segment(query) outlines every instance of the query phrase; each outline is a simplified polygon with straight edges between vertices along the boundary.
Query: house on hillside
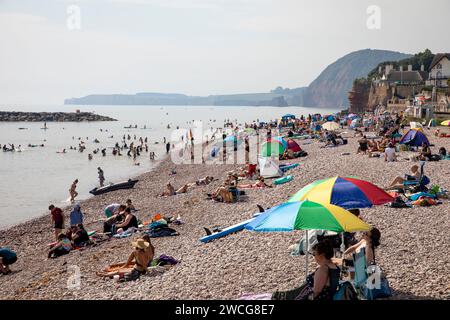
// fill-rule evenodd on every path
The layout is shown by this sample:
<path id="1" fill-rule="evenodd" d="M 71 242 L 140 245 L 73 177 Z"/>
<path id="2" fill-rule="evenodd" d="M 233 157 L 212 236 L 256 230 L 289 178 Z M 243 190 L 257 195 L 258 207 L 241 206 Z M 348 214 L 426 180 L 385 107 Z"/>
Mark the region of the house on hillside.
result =
<path id="1" fill-rule="evenodd" d="M 431 85 L 437 87 L 445 88 L 448 87 L 448 80 L 450 77 L 450 53 L 440 53 L 436 54 L 430 66 L 429 71 L 429 75 L 428 79 L 426 83 L 427 85 Z"/>

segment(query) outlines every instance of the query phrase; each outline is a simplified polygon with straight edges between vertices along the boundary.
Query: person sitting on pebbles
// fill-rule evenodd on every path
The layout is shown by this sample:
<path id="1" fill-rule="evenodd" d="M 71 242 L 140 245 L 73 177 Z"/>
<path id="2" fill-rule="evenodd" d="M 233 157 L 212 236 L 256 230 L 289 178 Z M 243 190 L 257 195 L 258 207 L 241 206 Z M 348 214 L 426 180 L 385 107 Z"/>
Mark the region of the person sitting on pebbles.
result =
<path id="1" fill-rule="evenodd" d="M 72 246 L 71 242 L 67 236 L 66 234 L 62 233 L 58 236 L 58 240 L 57 242 L 50 250 L 48 254 L 48 258 L 56 258 L 63 255 L 67 254 L 72 250 Z"/>
<path id="2" fill-rule="evenodd" d="M 125 216 L 124 217 L 124 221 L 120 223 L 115 225 L 116 229 L 117 229 L 117 233 L 121 233 L 128 230 L 130 228 L 138 228 L 138 221 L 136 216 L 131 213 L 131 209 L 130 208 L 126 208 L 124 212 Z"/>
<path id="3" fill-rule="evenodd" d="M 419 166 L 414 164 L 411 168 L 411 175 L 405 175 L 405 178 L 400 177 L 396 177 L 392 182 L 385 190 L 396 189 L 400 188 L 401 189 L 405 186 L 402 184 L 406 181 L 417 181 L 420 179 L 420 175 Z"/>
<path id="4" fill-rule="evenodd" d="M 161 193 L 160 195 L 161 197 L 172 196 L 179 194 L 186 193 L 188 188 L 188 184 L 186 184 L 182 187 L 177 190 L 170 184 L 172 183 L 168 183 L 166 186 L 166 190 Z"/>
<path id="5" fill-rule="evenodd" d="M 358 253 L 363 247 L 365 249 L 366 263 L 366 267 L 375 263 L 375 250 L 380 244 L 381 233 L 377 228 L 373 228 L 368 232 L 364 232 L 362 238 L 359 242 L 354 245 L 349 247 L 344 253 L 344 256 L 354 252 Z"/>
<path id="6" fill-rule="evenodd" d="M 11 265 L 17 261 L 17 256 L 15 252 L 8 248 L 4 247 L 0 247 L 0 272 L 4 275 L 10 274 L 12 272 L 9 267 Z"/>
<path id="7" fill-rule="evenodd" d="M 125 267 L 134 263 L 133 270 L 129 273 L 125 275 L 124 281 L 133 281 L 138 279 L 141 275 L 146 273 L 149 265 L 153 259 L 154 253 L 154 249 L 152 245 L 148 242 L 143 239 L 137 239 L 136 242 L 132 242 L 133 248 L 134 246 L 134 251 L 130 255 L 127 261 L 124 265 Z"/>

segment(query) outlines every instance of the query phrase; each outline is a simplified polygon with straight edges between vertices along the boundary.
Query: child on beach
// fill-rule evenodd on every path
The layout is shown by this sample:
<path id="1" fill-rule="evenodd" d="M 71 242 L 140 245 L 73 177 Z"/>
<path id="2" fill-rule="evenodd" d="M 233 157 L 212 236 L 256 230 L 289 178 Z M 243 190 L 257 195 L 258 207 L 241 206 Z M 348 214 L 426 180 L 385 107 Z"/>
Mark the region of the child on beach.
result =
<path id="1" fill-rule="evenodd" d="M 101 187 L 105 186 L 104 185 L 105 178 L 104 176 L 104 172 L 101 168 L 101 167 L 96 168 L 98 169 L 98 175 L 100 186 Z"/>
<path id="2" fill-rule="evenodd" d="M 81 224 L 82 226 L 83 222 L 83 213 L 81 212 L 81 208 L 79 204 L 76 204 L 70 214 L 70 226 L 75 226 Z"/>
<path id="3" fill-rule="evenodd" d="M 63 255 L 67 254 L 72 250 L 72 246 L 71 242 L 65 234 L 61 233 L 58 237 L 56 245 L 51 249 L 50 250 L 48 254 L 48 258 L 56 258 Z"/>
<path id="4" fill-rule="evenodd" d="M 70 200 L 72 203 L 74 202 L 76 197 L 78 196 L 78 192 L 76 190 L 77 185 L 78 181 L 78 179 L 76 179 L 72 184 L 69 190 L 70 196 Z"/>

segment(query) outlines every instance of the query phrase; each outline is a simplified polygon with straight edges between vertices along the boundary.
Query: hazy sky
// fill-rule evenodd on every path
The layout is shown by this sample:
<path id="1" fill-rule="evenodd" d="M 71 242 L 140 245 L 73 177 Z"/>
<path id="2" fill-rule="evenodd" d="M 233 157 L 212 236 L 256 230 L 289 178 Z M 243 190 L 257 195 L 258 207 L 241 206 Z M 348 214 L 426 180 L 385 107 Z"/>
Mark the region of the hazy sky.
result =
<path id="1" fill-rule="evenodd" d="M 412 53 L 429 48 L 434 52 L 450 52 L 448 15 L 450 8 L 450 0 L 396 0 L 325 0 L 114 0 L 0 0 L 0 104 L 61 104 L 64 98 L 76 97 L 96 93 L 173 92 L 195 95 L 253 92 L 266 92 L 277 86 L 292 87 L 306 86 L 328 65 L 349 52 L 366 48 L 383 49 Z M 381 10 L 381 29 L 370 30 L 367 26 L 367 7 L 376 4 Z M 79 21 L 76 14 L 66 12 L 71 5 L 76 5 L 80 10 Z"/>

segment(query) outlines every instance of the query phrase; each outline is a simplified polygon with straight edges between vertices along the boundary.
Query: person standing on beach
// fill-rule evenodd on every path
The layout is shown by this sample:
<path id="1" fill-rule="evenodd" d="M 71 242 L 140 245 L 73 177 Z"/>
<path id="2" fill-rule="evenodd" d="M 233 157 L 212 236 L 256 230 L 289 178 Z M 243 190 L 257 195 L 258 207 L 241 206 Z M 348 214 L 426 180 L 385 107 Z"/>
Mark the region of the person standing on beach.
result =
<path id="1" fill-rule="evenodd" d="M 104 177 L 104 171 L 100 168 L 102 167 L 98 167 L 98 175 L 100 186 L 101 187 L 105 186 L 104 185 L 105 178 Z"/>
<path id="2" fill-rule="evenodd" d="M 167 142 L 166 145 L 166 153 L 168 154 L 170 150 L 171 147 L 170 142 Z"/>
<path id="3" fill-rule="evenodd" d="M 48 209 L 50 210 L 51 218 L 55 233 L 55 237 L 57 240 L 60 233 L 61 233 L 64 228 L 64 218 L 62 210 L 60 208 L 56 207 L 52 204 L 51 204 Z"/>
<path id="4" fill-rule="evenodd" d="M 74 202 L 76 197 L 78 196 L 78 192 L 76 191 L 77 183 L 78 183 L 78 179 L 76 179 L 72 184 L 69 190 L 70 196 L 70 201 L 73 202 Z"/>
<path id="5" fill-rule="evenodd" d="M 83 223 L 83 213 L 81 212 L 81 208 L 79 204 L 76 204 L 70 214 L 70 225 L 71 227 L 84 224 Z"/>

